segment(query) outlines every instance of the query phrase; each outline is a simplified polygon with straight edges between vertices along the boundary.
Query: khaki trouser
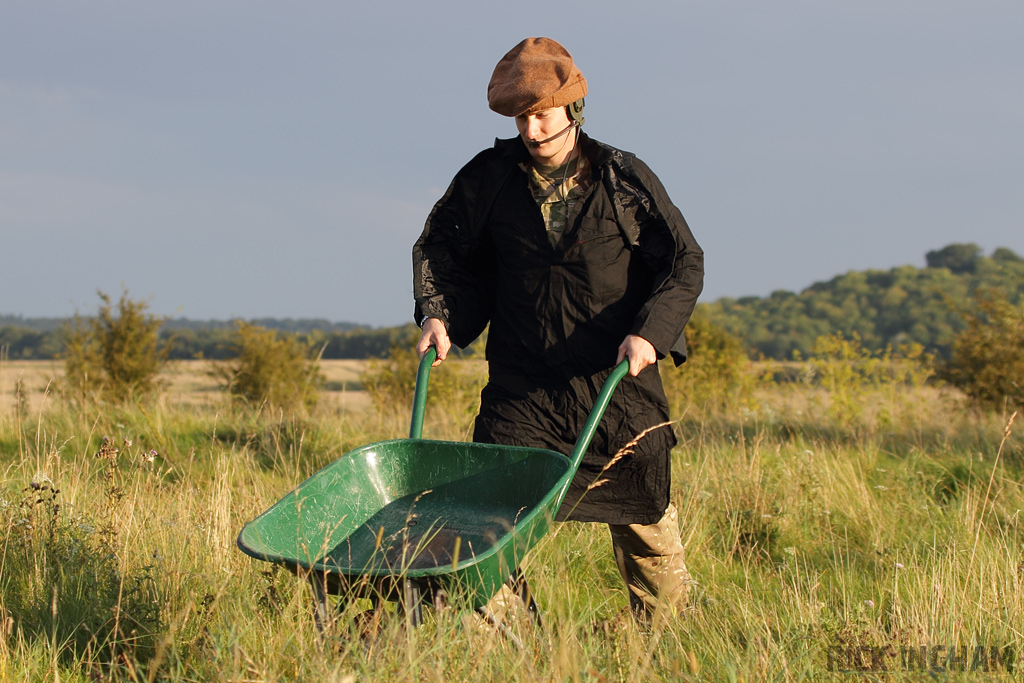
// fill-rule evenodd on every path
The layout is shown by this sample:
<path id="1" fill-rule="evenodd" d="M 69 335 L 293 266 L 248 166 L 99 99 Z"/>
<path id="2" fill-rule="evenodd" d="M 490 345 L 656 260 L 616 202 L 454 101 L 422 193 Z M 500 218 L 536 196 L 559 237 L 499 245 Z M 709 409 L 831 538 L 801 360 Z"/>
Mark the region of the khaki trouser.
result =
<path id="1" fill-rule="evenodd" d="M 629 592 L 630 606 L 638 613 L 651 615 L 660 604 L 674 612 L 682 610 L 686 605 L 690 576 L 684 562 L 684 551 L 681 541 L 678 524 L 678 513 L 674 505 L 670 503 L 663 517 L 655 524 L 609 525 L 617 566 Z"/>

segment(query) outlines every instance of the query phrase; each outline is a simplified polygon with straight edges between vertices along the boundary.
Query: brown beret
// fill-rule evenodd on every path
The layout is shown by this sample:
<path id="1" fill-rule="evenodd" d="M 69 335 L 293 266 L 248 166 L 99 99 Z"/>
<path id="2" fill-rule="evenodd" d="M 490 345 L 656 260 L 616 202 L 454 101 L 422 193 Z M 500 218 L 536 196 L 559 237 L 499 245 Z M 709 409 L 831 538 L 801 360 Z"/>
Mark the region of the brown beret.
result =
<path id="1" fill-rule="evenodd" d="M 556 107 L 566 106 L 585 96 L 587 92 L 587 83 L 568 51 L 553 39 L 541 37 L 524 39 L 501 59 L 495 68 L 488 86 L 488 101 L 490 109 L 505 116 L 514 117 Z"/>

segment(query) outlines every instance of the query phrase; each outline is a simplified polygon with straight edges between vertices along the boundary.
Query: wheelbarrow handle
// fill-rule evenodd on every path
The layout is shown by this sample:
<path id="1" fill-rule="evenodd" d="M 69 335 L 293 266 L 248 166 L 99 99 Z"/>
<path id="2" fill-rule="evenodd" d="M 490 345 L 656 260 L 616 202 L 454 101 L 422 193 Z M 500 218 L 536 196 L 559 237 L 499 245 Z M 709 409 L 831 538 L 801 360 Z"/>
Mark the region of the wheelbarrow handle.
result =
<path id="1" fill-rule="evenodd" d="M 620 382 L 629 373 L 629 362 L 628 358 L 620 362 L 610 373 L 597 397 L 578 438 L 572 452 L 569 456 L 571 470 L 575 472 L 581 464 L 584 455 L 611 400 L 612 395 Z"/>
<path id="2" fill-rule="evenodd" d="M 431 367 L 437 356 L 436 347 L 430 346 L 419 363 L 414 394 L 414 398 L 409 438 L 417 439 L 421 438 L 422 432 L 429 376 Z"/>

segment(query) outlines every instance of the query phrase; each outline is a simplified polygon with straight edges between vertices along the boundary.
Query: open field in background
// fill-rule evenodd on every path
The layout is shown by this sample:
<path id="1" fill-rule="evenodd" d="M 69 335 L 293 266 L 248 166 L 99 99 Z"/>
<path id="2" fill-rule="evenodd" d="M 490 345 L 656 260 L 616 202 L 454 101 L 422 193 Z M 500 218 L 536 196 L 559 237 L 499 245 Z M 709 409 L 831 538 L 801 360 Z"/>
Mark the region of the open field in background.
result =
<path id="1" fill-rule="evenodd" d="M 744 399 L 710 409 L 671 395 L 679 410 L 672 487 L 695 586 L 691 609 L 682 617 L 640 628 L 625 614 L 626 598 L 610 552 L 607 530 L 597 525 L 564 524 L 542 541 L 525 568 L 547 619 L 542 630 L 521 629 L 524 651 L 453 611 L 426 614 L 427 624 L 409 633 L 398 618 L 386 619 L 376 637 L 368 637 L 354 618 L 365 604 L 343 605 L 326 645 L 315 635 L 309 588 L 290 575 L 244 556 L 234 545 L 239 528 L 312 473 L 356 446 L 406 434 L 411 395 L 376 407 L 357 388 L 361 363 L 324 362 L 329 389 L 311 417 L 287 419 L 229 405 L 196 362 L 171 364 L 168 389 L 154 407 L 72 410 L 55 398 L 37 409 L 53 365 L 9 362 L 0 368 L 0 680 L 83 681 L 371 681 L 923 680 L 930 674 L 949 680 L 1019 680 L 1024 654 L 1024 452 L 1020 435 L 1024 418 L 974 414 L 949 390 L 930 387 L 847 388 L 841 396 L 810 384 L 758 385 Z M 434 372 L 425 436 L 465 441 L 482 367 L 451 361 Z M 12 387 L 20 376 L 30 399 L 19 415 Z"/>
<path id="2" fill-rule="evenodd" d="M 30 414 L 37 414 L 41 406 L 52 403 L 60 398 L 54 396 L 56 383 L 65 374 L 62 361 L 17 361 L 0 361 L 0 414 L 14 409 L 18 401 L 17 382 L 21 380 L 26 402 L 26 411 Z M 159 378 L 166 388 L 161 398 L 165 404 L 192 404 L 215 405 L 228 400 L 209 373 L 214 361 L 189 360 L 169 362 Z M 370 404 L 367 394 L 360 390 L 360 375 L 368 362 L 363 360 L 326 360 L 319 363 L 326 381 L 320 398 L 323 402 L 335 410 L 367 410 Z"/>

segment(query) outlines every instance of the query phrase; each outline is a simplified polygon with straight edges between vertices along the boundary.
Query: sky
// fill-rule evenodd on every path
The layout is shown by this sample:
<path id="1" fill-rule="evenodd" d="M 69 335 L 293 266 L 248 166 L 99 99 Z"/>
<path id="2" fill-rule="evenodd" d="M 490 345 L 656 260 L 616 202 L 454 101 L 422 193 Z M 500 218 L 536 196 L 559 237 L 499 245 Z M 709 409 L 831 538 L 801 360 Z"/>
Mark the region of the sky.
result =
<path id="1" fill-rule="evenodd" d="M 411 248 L 432 206 L 461 166 L 496 137 L 514 137 L 514 122 L 487 109 L 485 85 L 502 54 L 527 36 L 550 36 L 566 46 L 589 82 L 585 129 L 592 137 L 637 154 L 658 174 L 705 251 L 705 301 L 803 288 L 852 270 L 924 264 L 924 253 L 957 242 L 976 242 L 987 254 L 1000 245 L 1024 254 L 1024 4 L 1016 0 L 806 0 L 606 0 L 502 3 L 474 1 L 178 0 L 171 2 L 3 0 L 0 9 L 0 314 L 55 317 L 95 311 L 98 290 L 146 300 L 155 314 L 196 319 L 317 318 L 387 327 L 412 320 Z"/>

